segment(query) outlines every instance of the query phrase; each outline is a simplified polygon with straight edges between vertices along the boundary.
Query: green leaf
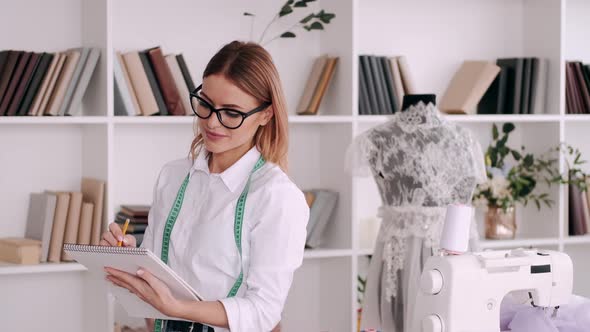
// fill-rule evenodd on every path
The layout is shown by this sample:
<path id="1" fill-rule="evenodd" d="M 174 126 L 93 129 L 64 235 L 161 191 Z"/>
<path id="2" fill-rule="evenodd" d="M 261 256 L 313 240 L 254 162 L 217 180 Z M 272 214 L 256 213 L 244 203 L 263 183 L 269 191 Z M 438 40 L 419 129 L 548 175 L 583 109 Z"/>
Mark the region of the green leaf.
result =
<path id="1" fill-rule="evenodd" d="M 492 131 L 492 136 L 493 140 L 497 140 L 499 135 L 497 126 L 495 125 L 497 124 L 493 124 Z"/>
<path id="2" fill-rule="evenodd" d="M 246 16 L 255 16 L 255 15 L 248 12 L 244 12 L 243 15 Z"/>
<path id="3" fill-rule="evenodd" d="M 335 14 L 330 13 L 326 13 L 319 16 L 319 17 L 322 22 L 326 24 L 329 24 L 332 19 L 335 18 Z"/>
<path id="4" fill-rule="evenodd" d="M 307 5 L 305 1 L 297 1 L 294 5 L 294 7 L 298 8 L 307 7 Z"/>
<path id="5" fill-rule="evenodd" d="M 535 205 L 536 205 L 538 210 L 542 209 L 541 208 L 540 203 L 538 200 L 535 200 Z"/>
<path id="6" fill-rule="evenodd" d="M 309 27 L 310 29 L 308 30 L 323 30 L 323 26 L 322 23 L 318 22 L 313 22 Z"/>
<path id="7" fill-rule="evenodd" d="M 525 167 L 529 167 L 533 165 L 534 161 L 534 158 L 532 154 L 528 154 L 524 157 L 523 162 Z"/>
<path id="8" fill-rule="evenodd" d="M 287 15 L 293 12 L 293 10 L 287 2 L 282 8 L 279 14 L 279 17 L 282 17 Z"/>
<path id="9" fill-rule="evenodd" d="M 292 5 L 294 2 L 294 0 L 288 0 L 286 3 L 286 5 Z"/>
<path id="10" fill-rule="evenodd" d="M 286 32 L 280 35 L 281 38 L 293 38 L 297 36 L 293 33 L 289 31 L 287 32 Z"/>
<path id="11" fill-rule="evenodd" d="M 515 150 L 511 150 L 511 153 L 513 157 L 516 161 L 519 161 L 522 157 L 520 153 Z"/>
<path id="12" fill-rule="evenodd" d="M 515 129 L 515 127 L 513 123 L 508 122 L 503 125 L 502 131 L 507 134 L 511 132 Z"/>
<path id="13" fill-rule="evenodd" d="M 310 20 L 314 18 L 314 14 L 312 14 L 314 13 L 310 14 L 301 20 L 300 23 L 305 24 L 309 22 Z"/>

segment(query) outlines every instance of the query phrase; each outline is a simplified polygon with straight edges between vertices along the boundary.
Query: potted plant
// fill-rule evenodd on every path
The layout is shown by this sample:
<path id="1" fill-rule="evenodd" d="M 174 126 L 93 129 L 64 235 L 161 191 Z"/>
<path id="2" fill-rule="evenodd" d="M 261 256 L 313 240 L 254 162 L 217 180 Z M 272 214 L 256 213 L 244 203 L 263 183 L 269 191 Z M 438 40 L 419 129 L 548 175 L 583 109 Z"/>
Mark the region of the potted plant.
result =
<path id="1" fill-rule="evenodd" d="M 562 178 L 558 171 L 556 158 L 551 158 L 556 149 L 551 149 L 548 154 L 537 157 L 530 153 L 526 153 L 523 145 L 519 151 L 507 145 L 509 135 L 516 127 L 511 123 L 504 123 L 501 134 L 495 123 L 492 127 L 492 142 L 486 151 L 485 158 L 487 181 L 477 186 L 474 196 L 474 205 L 487 207 L 485 218 L 485 238 L 490 239 L 511 239 L 515 237 L 517 226 L 516 227 L 515 208 L 519 203 L 525 206 L 532 200 L 539 210 L 543 204 L 549 207 L 554 203 L 549 197 L 548 193 L 535 193 L 539 181 L 543 181 L 550 185 L 556 182 L 562 182 Z"/>

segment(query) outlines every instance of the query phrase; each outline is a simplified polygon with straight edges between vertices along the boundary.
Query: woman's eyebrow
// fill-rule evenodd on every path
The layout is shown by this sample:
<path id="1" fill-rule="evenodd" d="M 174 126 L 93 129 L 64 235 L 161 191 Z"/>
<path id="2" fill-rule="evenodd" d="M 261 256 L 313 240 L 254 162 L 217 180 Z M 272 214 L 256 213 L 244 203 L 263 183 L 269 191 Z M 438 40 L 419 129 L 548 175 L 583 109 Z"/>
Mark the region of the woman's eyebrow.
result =
<path id="1" fill-rule="evenodd" d="M 224 104 L 220 106 L 223 108 L 227 107 L 228 108 L 233 108 L 244 109 L 240 106 L 235 104 Z M 214 103 L 211 98 L 206 95 L 202 90 L 201 93 L 206 99 L 212 103 Z"/>

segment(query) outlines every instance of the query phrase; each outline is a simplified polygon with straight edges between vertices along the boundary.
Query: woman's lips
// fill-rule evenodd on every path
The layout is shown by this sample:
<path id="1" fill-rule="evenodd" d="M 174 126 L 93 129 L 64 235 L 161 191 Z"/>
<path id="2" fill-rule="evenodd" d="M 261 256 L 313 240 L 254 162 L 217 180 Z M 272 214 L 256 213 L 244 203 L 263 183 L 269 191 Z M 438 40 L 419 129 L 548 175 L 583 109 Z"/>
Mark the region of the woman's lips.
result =
<path id="1" fill-rule="evenodd" d="M 228 136 L 216 133 L 206 130 L 205 129 L 205 133 L 208 139 L 211 140 L 219 140 L 226 137 Z"/>

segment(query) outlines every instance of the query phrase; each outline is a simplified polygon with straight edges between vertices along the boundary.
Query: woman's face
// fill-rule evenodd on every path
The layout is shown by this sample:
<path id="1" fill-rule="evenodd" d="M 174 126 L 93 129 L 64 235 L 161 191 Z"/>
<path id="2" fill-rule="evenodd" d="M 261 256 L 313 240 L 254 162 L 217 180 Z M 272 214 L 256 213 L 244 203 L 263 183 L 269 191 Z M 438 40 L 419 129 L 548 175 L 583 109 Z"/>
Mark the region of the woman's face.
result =
<path id="1" fill-rule="evenodd" d="M 206 119 L 198 118 L 198 123 L 199 129 L 203 136 L 205 147 L 211 153 L 221 153 L 242 147 L 246 145 L 250 147 L 258 127 L 267 124 L 272 116 L 272 106 L 262 111 L 247 117 L 238 129 L 229 129 L 223 126 L 219 121 L 216 114 L 212 113 L 210 117 Z M 203 80 L 202 89 L 200 93 L 203 98 L 216 108 L 230 108 L 241 112 L 246 113 L 260 106 L 260 102 L 250 95 L 240 89 L 222 75 L 210 75 Z"/>

